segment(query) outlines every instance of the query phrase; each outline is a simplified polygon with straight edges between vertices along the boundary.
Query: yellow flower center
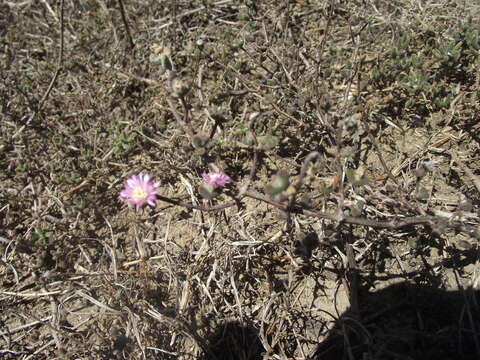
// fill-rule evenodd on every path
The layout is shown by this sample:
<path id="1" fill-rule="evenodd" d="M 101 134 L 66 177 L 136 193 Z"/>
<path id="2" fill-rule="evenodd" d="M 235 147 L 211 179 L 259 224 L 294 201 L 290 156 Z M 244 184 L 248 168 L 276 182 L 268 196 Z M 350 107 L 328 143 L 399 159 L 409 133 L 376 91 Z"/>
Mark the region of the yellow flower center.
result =
<path id="1" fill-rule="evenodd" d="M 132 196 L 135 201 L 138 201 L 146 198 L 147 194 L 147 192 L 143 189 L 139 187 L 138 187 L 134 189 L 132 193 Z"/>

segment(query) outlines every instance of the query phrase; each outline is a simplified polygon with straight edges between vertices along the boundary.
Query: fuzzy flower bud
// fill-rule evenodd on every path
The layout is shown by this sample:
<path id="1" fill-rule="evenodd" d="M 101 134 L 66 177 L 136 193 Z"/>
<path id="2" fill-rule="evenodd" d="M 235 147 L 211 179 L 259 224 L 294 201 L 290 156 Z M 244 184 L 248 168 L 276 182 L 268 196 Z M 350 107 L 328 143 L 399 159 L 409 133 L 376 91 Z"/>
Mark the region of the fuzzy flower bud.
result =
<path id="1" fill-rule="evenodd" d="M 271 183 L 265 186 L 265 189 L 266 193 L 272 196 L 276 195 L 280 193 L 289 187 L 290 183 L 288 174 L 285 170 L 281 170 L 277 172 L 277 173 L 272 179 Z"/>
<path id="2" fill-rule="evenodd" d="M 172 96 L 176 98 L 181 98 L 185 96 L 188 92 L 190 89 L 189 85 L 187 84 L 182 80 L 178 78 L 174 78 L 171 83 L 171 86 Z"/>

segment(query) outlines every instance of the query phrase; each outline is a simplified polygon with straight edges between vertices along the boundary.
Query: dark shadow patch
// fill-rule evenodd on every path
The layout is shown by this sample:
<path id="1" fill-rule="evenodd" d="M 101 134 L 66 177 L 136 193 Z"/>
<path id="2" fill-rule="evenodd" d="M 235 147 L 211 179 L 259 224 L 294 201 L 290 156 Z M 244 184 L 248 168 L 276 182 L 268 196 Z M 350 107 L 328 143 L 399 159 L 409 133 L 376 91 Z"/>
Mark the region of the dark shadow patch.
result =
<path id="1" fill-rule="evenodd" d="M 457 359 L 470 360 L 480 359 L 480 291 L 467 290 L 463 291 L 445 291 L 431 287 L 402 283 L 374 293 L 359 294 L 359 313 L 355 314 L 350 309 L 338 320 L 326 339 L 318 347 L 311 360 L 372 359 L 406 359 L 437 360 Z"/>
<path id="2" fill-rule="evenodd" d="M 254 327 L 246 325 L 242 325 L 237 322 L 228 322 L 218 327 L 218 328 L 207 341 L 208 346 L 203 357 L 201 357 L 201 360 L 253 360 L 262 359 L 262 355 L 263 347 L 258 336 L 258 332 Z"/>

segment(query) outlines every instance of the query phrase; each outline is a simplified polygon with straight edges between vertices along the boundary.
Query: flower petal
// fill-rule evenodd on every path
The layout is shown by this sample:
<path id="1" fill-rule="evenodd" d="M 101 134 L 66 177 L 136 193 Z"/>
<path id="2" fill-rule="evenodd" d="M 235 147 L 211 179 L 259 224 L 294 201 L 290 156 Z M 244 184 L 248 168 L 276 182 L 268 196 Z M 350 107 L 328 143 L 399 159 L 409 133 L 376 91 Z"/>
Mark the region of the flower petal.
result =
<path id="1" fill-rule="evenodd" d="M 119 194 L 123 201 L 129 204 L 134 205 L 137 211 L 143 206 L 147 204 L 150 206 L 155 207 L 155 203 L 157 194 L 157 188 L 161 186 L 161 181 L 159 181 L 152 183 L 150 174 L 146 173 L 142 173 L 138 174 L 135 174 L 126 180 L 125 184 L 124 189 L 121 190 Z"/>

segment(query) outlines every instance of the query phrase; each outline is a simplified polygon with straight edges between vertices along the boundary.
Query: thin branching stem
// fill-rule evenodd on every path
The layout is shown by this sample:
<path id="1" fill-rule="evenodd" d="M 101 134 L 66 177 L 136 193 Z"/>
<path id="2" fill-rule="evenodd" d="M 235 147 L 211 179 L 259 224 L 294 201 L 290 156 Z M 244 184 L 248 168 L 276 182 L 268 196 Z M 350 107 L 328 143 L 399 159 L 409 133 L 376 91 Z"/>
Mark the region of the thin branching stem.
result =
<path id="1" fill-rule="evenodd" d="M 34 110 L 23 126 L 12 136 L 12 140 L 22 133 L 25 128 L 32 122 L 35 117 L 41 110 L 44 104 L 48 98 L 55 85 L 63 67 L 64 45 L 64 0 L 61 0 L 60 5 L 60 48 L 57 60 L 57 64 L 55 72 L 53 76 L 47 89 Z"/>
<path id="2" fill-rule="evenodd" d="M 298 181 L 297 182 L 295 187 L 298 192 L 303 185 L 308 169 L 309 164 L 320 156 L 320 153 L 316 151 L 313 151 L 306 156 L 303 162 Z"/>
<path id="3" fill-rule="evenodd" d="M 126 32 L 130 47 L 133 49 L 135 46 L 130 30 L 130 29 L 126 16 L 125 8 L 124 7 L 123 0 L 118 0 L 120 12 L 121 14 L 122 20 L 124 24 L 126 31 Z"/>
<path id="4" fill-rule="evenodd" d="M 343 216 L 340 223 L 363 226 L 379 229 L 398 230 L 404 228 L 415 226 L 428 226 L 433 227 L 438 224 L 443 224 L 447 226 L 469 234 L 472 236 L 477 236 L 475 227 L 463 224 L 459 221 L 448 221 L 448 219 L 438 216 L 417 216 L 396 218 L 389 220 L 379 220 L 362 217 L 347 216 Z M 319 211 L 306 209 L 300 206 L 288 207 L 288 203 L 275 201 L 266 196 L 254 191 L 246 191 L 243 195 L 250 198 L 267 203 L 283 211 L 288 211 L 294 214 L 298 214 L 336 222 L 339 221 L 338 215 Z M 158 199 L 165 202 L 190 209 L 211 212 L 222 210 L 237 205 L 238 201 L 232 201 L 212 206 L 201 206 L 162 196 L 157 195 Z"/>
<path id="5" fill-rule="evenodd" d="M 193 140 L 194 134 L 192 129 L 189 124 L 182 119 L 182 116 L 179 114 L 171 97 L 167 97 L 166 99 L 170 109 L 175 119 L 180 126 L 185 132 L 191 141 Z"/>

